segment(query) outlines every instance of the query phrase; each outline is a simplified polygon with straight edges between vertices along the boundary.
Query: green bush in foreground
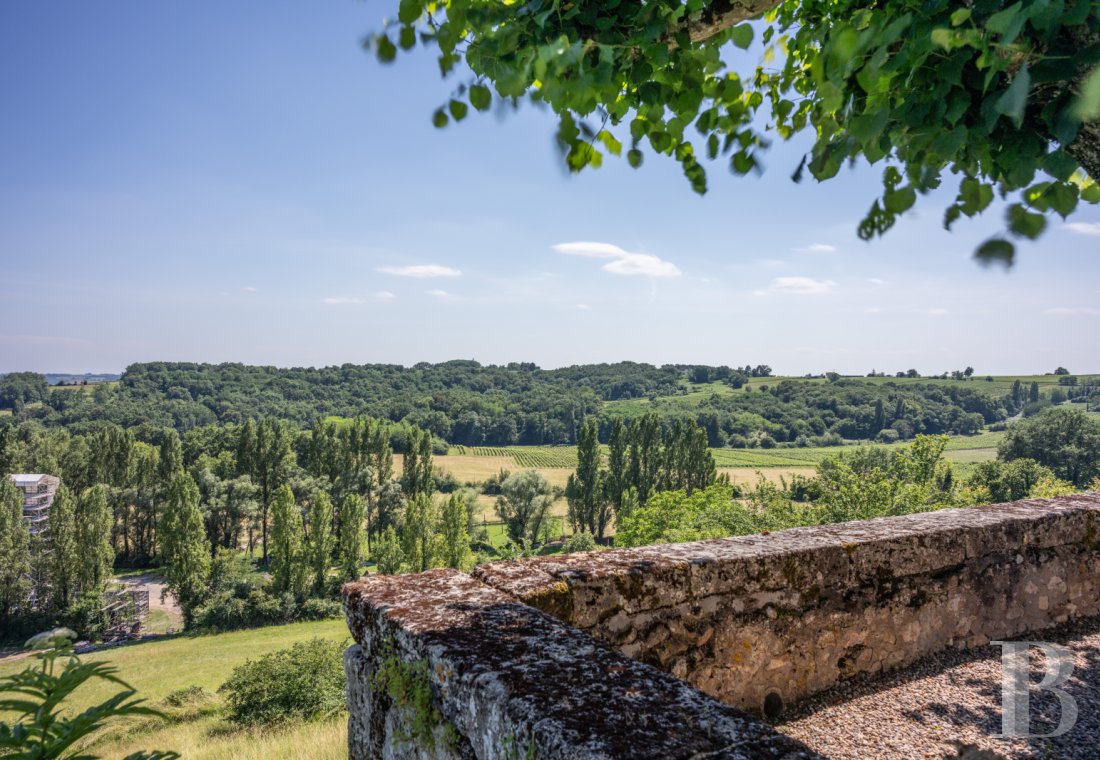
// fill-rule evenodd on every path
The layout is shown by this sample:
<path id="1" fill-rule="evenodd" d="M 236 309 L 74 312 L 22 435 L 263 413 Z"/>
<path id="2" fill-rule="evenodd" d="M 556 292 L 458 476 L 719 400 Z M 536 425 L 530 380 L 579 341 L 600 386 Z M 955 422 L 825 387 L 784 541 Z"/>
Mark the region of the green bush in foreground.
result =
<path id="1" fill-rule="evenodd" d="M 225 695 L 229 719 L 236 724 L 250 726 L 275 724 L 297 719 L 312 719 L 328 717 L 345 708 L 345 678 L 342 661 L 345 643 L 316 638 L 298 643 L 289 648 L 273 652 L 234 668 L 229 678 L 217 691 Z"/>
<path id="2" fill-rule="evenodd" d="M 95 755 L 69 752 L 73 746 L 99 729 L 111 719 L 123 716 L 161 716 L 160 712 L 145 706 L 142 699 L 134 698 L 135 690 L 115 675 L 117 669 L 103 663 L 83 663 L 72 653 L 71 644 L 75 635 L 71 630 L 62 628 L 39 634 L 26 643 L 36 651 L 40 665 L 0 679 L 0 714 L 15 714 L 17 723 L 0 722 L 0 756 L 12 760 L 47 760 L 64 757 L 94 760 Z M 118 693 L 72 717 L 65 716 L 63 702 L 79 687 L 95 678 L 114 682 L 122 688 Z M 124 760 L 177 760 L 177 752 L 134 752 Z"/>

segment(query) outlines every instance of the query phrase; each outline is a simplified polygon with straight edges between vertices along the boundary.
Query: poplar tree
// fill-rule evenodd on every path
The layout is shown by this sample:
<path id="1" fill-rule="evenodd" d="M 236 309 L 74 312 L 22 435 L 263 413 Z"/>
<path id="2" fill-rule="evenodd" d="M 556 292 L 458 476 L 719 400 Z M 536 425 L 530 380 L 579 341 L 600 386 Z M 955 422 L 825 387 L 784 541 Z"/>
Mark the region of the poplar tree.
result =
<path id="1" fill-rule="evenodd" d="M 81 597 L 101 596 L 111 575 L 115 555 L 111 539 L 113 518 L 108 500 L 107 487 L 101 483 L 83 491 L 77 502 L 75 517 L 77 553 L 79 560 L 78 588 Z"/>
<path id="2" fill-rule="evenodd" d="M 200 496 L 198 487 L 191 476 L 184 472 L 178 472 L 169 485 L 164 512 L 161 539 L 167 585 L 179 602 L 186 625 L 190 624 L 194 608 L 200 604 L 206 592 L 210 578 L 211 551 L 199 506 Z"/>
<path id="3" fill-rule="evenodd" d="M 616 515 L 622 510 L 623 495 L 628 487 L 627 456 L 627 448 L 628 444 L 626 427 L 621 418 L 617 418 L 613 421 L 608 445 L 609 449 L 607 477 L 605 482 L 606 486 L 607 496 Z"/>
<path id="4" fill-rule="evenodd" d="M 289 592 L 299 593 L 304 589 L 306 572 L 302 554 L 303 530 L 302 516 L 289 485 L 283 485 L 276 494 L 272 508 L 271 551 L 270 564 L 274 587 L 277 592 Z"/>
<path id="5" fill-rule="evenodd" d="M 261 527 L 263 563 L 268 563 L 268 528 L 271 505 L 276 492 L 287 482 L 293 457 L 290 444 L 290 435 L 284 423 L 274 418 L 264 418 L 254 429 L 250 421 L 243 427 L 238 443 L 239 466 L 243 466 L 259 489 L 261 509 Z"/>
<path id="6" fill-rule="evenodd" d="M 58 487 L 48 518 L 48 528 L 50 539 L 50 549 L 48 567 L 52 598 L 54 608 L 62 611 L 68 608 L 73 600 L 73 595 L 79 584 L 81 557 L 79 553 L 76 532 L 74 499 L 68 487 L 62 484 Z"/>
<path id="7" fill-rule="evenodd" d="M 886 418 L 884 406 L 882 399 L 881 398 L 876 400 L 874 413 L 873 432 L 878 433 L 886 427 Z"/>
<path id="8" fill-rule="evenodd" d="M 339 557 L 342 579 L 346 581 L 354 580 L 360 577 L 361 572 L 363 525 L 365 515 L 364 500 L 357 494 L 349 494 L 342 500 L 340 512 Z"/>
<path id="9" fill-rule="evenodd" d="M 589 419 L 583 423 L 578 433 L 577 453 L 578 463 L 575 475 L 570 484 L 571 493 L 569 493 L 571 518 L 575 530 L 579 526 L 594 534 L 597 534 L 597 514 L 600 498 L 600 466 L 601 462 L 598 439 L 598 428 L 595 420 Z"/>
<path id="10" fill-rule="evenodd" d="M 404 456 L 403 467 L 402 486 L 407 499 L 413 500 L 422 495 L 431 495 L 434 489 L 433 471 L 431 447 L 431 433 L 414 427 L 410 432 L 407 448 Z"/>
<path id="11" fill-rule="evenodd" d="M 155 467 L 156 467 L 157 492 L 159 499 L 155 499 L 151 507 L 152 537 L 151 550 L 155 554 L 158 540 L 157 533 L 160 528 L 161 517 L 158 513 L 158 506 L 157 501 L 163 503 L 167 501 L 170 487 L 174 479 L 183 469 L 182 446 L 177 432 L 170 428 L 164 430 L 162 435 Z"/>
<path id="12" fill-rule="evenodd" d="M 21 489 L 5 477 L 0 483 L 0 620 L 7 624 L 23 608 L 28 604 L 31 586 L 28 576 L 30 569 L 30 558 L 29 554 L 30 538 L 28 525 L 23 516 L 23 501 Z"/>
<path id="13" fill-rule="evenodd" d="M 443 506 L 440 518 L 439 529 L 441 548 L 441 561 L 445 566 L 457 569 L 464 569 L 470 563 L 470 539 L 468 531 L 469 516 L 465 499 L 461 494 L 451 494 Z"/>
<path id="14" fill-rule="evenodd" d="M 392 525 L 387 525 L 382 532 L 372 552 L 372 557 L 375 561 L 378 573 L 385 575 L 393 575 L 401 572 L 405 560 L 400 541 Z"/>
<path id="15" fill-rule="evenodd" d="M 630 484 L 636 489 L 639 505 L 644 506 L 649 498 L 657 489 L 661 463 L 661 424 L 659 415 L 651 412 L 633 421 L 630 427 L 630 442 L 628 471 L 630 476 Z"/>
<path id="16" fill-rule="evenodd" d="M 428 570 L 432 567 L 437 554 L 436 537 L 436 530 L 438 519 L 438 508 L 431 496 L 421 493 L 407 503 L 405 517 L 401 532 L 401 545 L 404 556 L 412 571 L 417 572 Z"/>
<path id="17" fill-rule="evenodd" d="M 307 557 L 313 576 L 313 591 L 318 594 L 323 591 L 326 581 L 334 542 L 333 527 L 333 507 L 329 495 L 322 490 L 314 498 L 311 507 L 309 521 L 309 531 L 307 547 Z"/>
<path id="18" fill-rule="evenodd" d="M 1039 386 L 1037 382 L 1033 381 L 1030 387 L 1029 397 L 1029 401 L 1033 403 L 1038 402 L 1040 398 Z"/>

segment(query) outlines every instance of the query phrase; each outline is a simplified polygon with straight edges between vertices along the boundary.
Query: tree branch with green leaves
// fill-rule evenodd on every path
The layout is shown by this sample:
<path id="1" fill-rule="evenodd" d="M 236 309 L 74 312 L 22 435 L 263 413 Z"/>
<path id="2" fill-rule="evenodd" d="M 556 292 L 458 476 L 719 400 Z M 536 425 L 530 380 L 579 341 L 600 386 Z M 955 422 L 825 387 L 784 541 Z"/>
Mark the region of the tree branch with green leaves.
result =
<path id="1" fill-rule="evenodd" d="M 1085 0 L 1054 0 L 1047 2 L 885 0 L 875 4 L 845 0 L 597 0 L 505 0 L 401 0 L 398 17 L 366 41 L 383 63 L 420 44 L 436 50 L 442 75 L 459 78 L 451 98 L 431 116 L 437 128 L 491 108 L 494 98 L 514 104 L 526 100 L 547 104 L 559 118 L 557 137 L 571 171 L 600 167 L 606 156 L 624 156 L 632 167 L 641 166 L 646 152 L 676 159 L 695 192 L 706 193 L 708 180 L 703 161 L 724 161 L 736 176 L 758 172 L 771 142 L 810 131 L 815 142 L 792 176 L 798 182 L 807 170 L 818 182 L 833 178 L 843 165 L 862 159 L 883 166 L 883 189 L 856 230 L 865 241 L 883 235 L 923 195 L 950 181 L 958 193 L 945 210 L 944 227 L 986 211 L 998 194 L 1007 200 L 1004 230 L 975 251 L 980 261 L 1012 264 L 1016 240 L 1039 238 L 1053 213 L 1065 219 L 1084 203 L 1100 204 L 1100 4 Z M 733 51 L 749 49 L 760 29 L 764 53 L 751 75 L 743 76 L 729 66 Z M 762 16 L 762 24 L 742 23 Z"/>

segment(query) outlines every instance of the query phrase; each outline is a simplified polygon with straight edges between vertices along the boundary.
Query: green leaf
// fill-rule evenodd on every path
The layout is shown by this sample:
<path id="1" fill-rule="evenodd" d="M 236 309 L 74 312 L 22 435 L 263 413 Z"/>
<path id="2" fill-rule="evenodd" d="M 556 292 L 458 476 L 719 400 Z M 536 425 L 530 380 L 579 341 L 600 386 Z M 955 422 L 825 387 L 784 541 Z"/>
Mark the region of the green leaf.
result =
<path id="1" fill-rule="evenodd" d="M 990 31 L 999 34 L 1003 34 L 1010 29 L 1021 10 L 1021 3 L 1017 2 L 1001 11 L 992 15 L 986 22 L 985 26 Z"/>
<path id="2" fill-rule="evenodd" d="M 1027 211 L 1021 203 L 1008 206 L 1008 217 L 1009 229 L 1016 235 L 1034 240 L 1042 233 L 1046 226 L 1046 218 L 1042 214 Z"/>
<path id="3" fill-rule="evenodd" d="M 1095 204 L 1100 203 L 1100 184 L 1093 183 L 1083 188 L 1080 192 L 1080 199 L 1090 204 Z"/>
<path id="4" fill-rule="evenodd" d="M 630 166 L 634 168 L 637 168 L 643 164 L 643 155 L 641 151 L 636 149 L 632 149 L 627 152 L 627 159 Z"/>
<path id="5" fill-rule="evenodd" d="M 490 106 L 492 97 L 489 88 L 483 85 L 475 85 L 470 86 L 469 93 L 470 104 L 479 111 L 486 111 Z"/>
<path id="6" fill-rule="evenodd" d="M 756 160 L 752 155 L 743 150 L 733 154 L 731 161 L 731 167 L 734 172 L 741 175 L 746 174 L 756 166 Z"/>
<path id="7" fill-rule="evenodd" d="M 754 35 L 753 27 L 746 22 L 735 27 L 731 31 L 731 40 L 735 46 L 741 49 L 746 49 L 751 45 Z"/>
<path id="8" fill-rule="evenodd" d="M 612 155 L 619 156 L 621 153 L 622 145 L 611 133 L 606 130 L 602 130 L 597 134 L 597 138 Z"/>
<path id="9" fill-rule="evenodd" d="M 423 8 L 421 0 L 401 0 L 399 5 L 398 18 L 403 24 L 410 25 L 416 21 L 420 16 Z"/>
<path id="10" fill-rule="evenodd" d="M 1073 114 L 1084 123 L 1100 119 L 1100 66 L 1097 66 L 1089 75 L 1082 87 L 1073 105 Z"/>
<path id="11" fill-rule="evenodd" d="M 403 50 L 409 50 L 415 46 L 417 37 L 415 28 L 411 26 L 406 26 L 401 28 L 399 35 L 399 47 Z"/>
<path id="12" fill-rule="evenodd" d="M 913 188 L 909 186 L 895 190 L 891 190 L 884 193 L 883 200 L 883 205 L 886 211 L 890 213 L 897 214 L 903 213 L 909 209 L 914 205 L 916 198 L 916 193 Z"/>
<path id="13" fill-rule="evenodd" d="M 432 119 L 433 126 L 437 128 L 442 128 L 446 126 L 449 120 L 445 111 L 441 107 L 434 112 Z"/>
<path id="14" fill-rule="evenodd" d="M 968 216 L 973 216 L 987 208 L 994 198 L 993 187 L 974 178 L 965 178 L 960 185 L 959 200 L 961 204 L 960 210 Z"/>
<path id="15" fill-rule="evenodd" d="M 1078 200 L 1078 188 L 1071 183 L 1065 182 L 1052 183 L 1045 193 L 1045 197 L 1052 209 L 1064 219 L 1077 208 Z"/>
<path id="16" fill-rule="evenodd" d="M 975 252 L 974 257 L 981 263 L 985 265 L 998 264 L 1009 268 L 1013 263 L 1015 248 L 1011 242 L 1001 239 L 995 238 L 985 241 Z"/>
<path id="17" fill-rule="evenodd" d="M 955 11 L 950 15 L 952 26 L 958 26 L 962 24 L 970 18 L 972 12 L 970 8 L 962 8 Z"/>
<path id="18" fill-rule="evenodd" d="M 1007 116 L 1019 130 L 1022 125 L 1030 88 L 1030 75 L 1026 63 L 1016 74 L 1012 82 L 995 104 L 997 112 Z"/>
<path id="19" fill-rule="evenodd" d="M 464 119 L 467 114 L 468 110 L 467 104 L 456 99 L 450 99 L 448 106 L 451 115 L 455 121 L 460 121 Z"/>
<path id="20" fill-rule="evenodd" d="M 375 42 L 376 46 L 376 54 L 379 61 L 383 63 L 390 63 L 396 58 L 397 52 L 397 48 L 389 38 L 385 35 L 378 35 Z"/>

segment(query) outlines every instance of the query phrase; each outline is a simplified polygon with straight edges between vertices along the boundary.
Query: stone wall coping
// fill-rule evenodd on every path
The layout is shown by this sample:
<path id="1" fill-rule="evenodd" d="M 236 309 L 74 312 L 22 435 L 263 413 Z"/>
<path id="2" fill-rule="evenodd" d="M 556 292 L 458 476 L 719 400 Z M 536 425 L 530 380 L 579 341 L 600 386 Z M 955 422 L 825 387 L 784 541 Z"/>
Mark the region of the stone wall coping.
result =
<path id="1" fill-rule="evenodd" d="M 348 625 L 368 661 L 393 654 L 405 662 L 423 662 L 442 716 L 470 746 L 453 756 L 486 758 L 535 756 L 539 758 L 781 758 L 788 760 L 819 757 L 800 743 L 775 732 L 769 725 L 699 692 L 687 684 L 648 665 L 633 660 L 584 633 L 456 570 L 436 570 L 414 575 L 369 577 L 343 586 Z M 386 757 L 403 756 L 397 748 L 389 748 Z"/>
<path id="2" fill-rule="evenodd" d="M 641 607 L 655 603 L 648 591 L 659 585 L 662 591 L 661 606 L 741 588 L 746 591 L 771 590 L 813 582 L 812 578 L 793 579 L 776 564 L 786 560 L 801 568 L 815 567 L 824 582 L 838 573 L 875 574 L 879 579 L 934 572 L 957 565 L 971 557 L 1030 545 L 1046 548 L 1082 540 L 1090 531 L 1100 532 L 1100 491 L 1047 499 L 1036 499 L 790 529 L 768 533 L 684 543 L 586 552 L 489 563 L 475 567 L 472 577 L 563 619 L 569 619 L 575 591 L 615 584 L 619 598 L 637 598 Z"/>

